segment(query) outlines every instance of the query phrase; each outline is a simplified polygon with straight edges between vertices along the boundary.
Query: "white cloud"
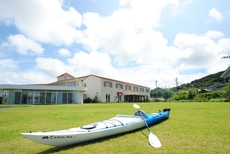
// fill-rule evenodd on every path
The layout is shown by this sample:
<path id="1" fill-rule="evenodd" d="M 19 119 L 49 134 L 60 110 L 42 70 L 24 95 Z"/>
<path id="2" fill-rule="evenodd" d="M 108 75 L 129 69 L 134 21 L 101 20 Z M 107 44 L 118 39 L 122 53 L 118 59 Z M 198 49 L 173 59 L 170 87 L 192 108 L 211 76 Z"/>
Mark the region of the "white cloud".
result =
<path id="1" fill-rule="evenodd" d="M 16 49 L 16 52 L 20 53 L 18 54 L 29 55 L 27 54 L 34 55 L 42 55 L 44 50 L 41 45 L 32 40 L 27 38 L 23 35 L 22 34 L 18 34 L 16 35 L 12 35 L 8 37 L 8 42 L 6 42 L 2 43 L 2 47 L 5 48 L 11 48 Z"/>
<path id="2" fill-rule="evenodd" d="M 4 76 L 8 76 L 8 78 L 4 78 L 0 77 L 1 81 L 1 83 L 8 84 L 42 84 L 47 83 L 54 82 L 54 78 L 52 78 L 43 72 L 34 72 L 32 69 L 31 71 L 27 71 L 23 72 L 17 71 L 16 72 L 14 71 L 10 72 L 12 71 L 5 72 L 2 74 L 0 75 Z"/>
<path id="3" fill-rule="evenodd" d="M 0 62 L 0 73 L 1 71 L 0 80 L 0 84 L 4 83 L 5 84 L 27 84 L 31 83 L 35 84 L 42 83 L 48 83 L 53 81 L 54 79 L 53 80 L 52 76 L 47 76 L 47 74 L 41 71 L 30 70 L 20 71 L 22 70 L 18 67 L 19 61 L 16 61 L 12 59 L 2 59 Z"/>
<path id="4" fill-rule="evenodd" d="M 68 67 L 61 61 L 57 59 L 53 58 L 38 58 L 35 60 L 37 64 L 36 65 L 36 69 L 41 71 L 49 75 L 50 76 L 56 76 L 63 73 L 64 72 L 66 72 Z"/>
<path id="5" fill-rule="evenodd" d="M 174 42 L 175 46 L 178 48 L 180 53 L 184 55 L 188 54 L 187 55 L 187 57 L 181 57 L 181 59 L 178 59 L 179 64 L 178 69 L 181 70 L 197 69 L 197 68 L 201 69 L 205 69 L 207 74 L 214 73 L 216 73 L 222 66 L 227 65 L 220 61 L 221 56 L 219 55 L 227 54 L 230 48 L 230 39 L 228 38 L 223 38 L 222 39 L 223 35 L 221 32 L 215 31 L 208 31 L 208 32 L 202 35 L 188 34 L 177 34 L 177 35 Z M 216 66 L 219 65 L 220 67 L 209 67 L 212 66 Z"/>
<path id="6" fill-rule="evenodd" d="M 1 59 L 0 62 L 0 70 L 3 71 L 13 71 L 17 69 L 18 67 L 17 66 L 17 62 L 12 59 Z"/>
<path id="7" fill-rule="evenodd" d="M 68 57 L 72 54 L 71 53 L 69 50 L 62 48 L 58 50 L 59 55 L 66 57 Z"/>
<path id="8" fill-rule="evenodd" d="M 218 21 L 219 22 L 221 22 L 223 18 L 221 13 L 215 8 L 212 8 L 209 12 L 209 16 L 214 19 Z"/>
<path id="9" fill-rule="evenodd" d="M 113 13 L 111 16 L 106 17 L 102 17 L 97 13 L 85 13 L 83 16 L 83 24 L 88 28 L 84 30 L 84 38 L 80 41 L 90 50 L 101 50 L 115 56 L 115 62 L 122 66 L 134 61 L 138 63 L 145 63 L 154 59 L 159 59 L 159 57 L 165 56 L 167 45 L 167 41 L 160 32 L 153 29 L 160 26 L 159 18 L 162 10 L 165 6 L 175 1 L 168 1 L 153 3 L 153 1 L 144 1 L 147 2 L 143 4 L 138 1 L 134 1 L 130 0 L 130 8 L 121 8 Z"/>
<path id="10" fill-rule="evenodd" d="M 34 0 L 32 1 L 28 0 L 22 1 L 9 0 L 7 1 L 0 1 L 0 11 L 1 9 L 0 19 L 4 22 L 10 23 L 15 25 L 19 30 L 29 38 L 33 39 L 37 41 L 47 43 L 51 43 L 57 45 L 63 45 L 61 44 L 69 45 L 81 36 L 81 32 L 74 28 L 79 28 L 82 24 L 82 17 L 74 8 L 70 7 L 66 10 L 62 9 L 63 1 L 57 0 Z"/>
<path id="11" fill-rule="evenodd" d="M 109 55 L 107 53 L 103 53 L 95 51 L 93 51 L 88 54 L 84 52 L 80 51 L 80 52 L 75 53 L 74 57 L 68 59 L 69 64 L 69 68 L 71 68 L 70 72 L 72 72 L 77 75 L 95 74 L 98 75 L 113 76 L 116 72 L 114 68 L 111 64 L 111 60 Z"/>
<path id="12" fill-rule="evenodd" d="M 224 34 L 222 32 L 211 30 L 209 30 L 206 34 L 205 32 L 205 36 L 211 39 L 216 39 L 224 37 Z"/>

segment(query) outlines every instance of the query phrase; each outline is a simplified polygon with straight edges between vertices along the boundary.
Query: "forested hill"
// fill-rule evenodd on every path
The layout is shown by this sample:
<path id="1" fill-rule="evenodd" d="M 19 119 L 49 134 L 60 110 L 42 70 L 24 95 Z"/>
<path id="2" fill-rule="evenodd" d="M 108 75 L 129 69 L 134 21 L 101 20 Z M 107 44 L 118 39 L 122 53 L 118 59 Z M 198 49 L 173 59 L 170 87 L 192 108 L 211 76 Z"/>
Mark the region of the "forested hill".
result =
<path id="1" fill-rule="evenodd" d="M 223 71 L 213 74 L 211 74 L 199 79 L 197 79 L 191 82 L 192 83 L 182 84 L 182 85 L 177 88 L 179 89 L 183 89 L 183 87 L 193 87 L 201 89 L 205 89 L 210 86 L 216 83 L 222 82 L 222 79 L 220 78 L 221 74 L 225 71 Z"/>

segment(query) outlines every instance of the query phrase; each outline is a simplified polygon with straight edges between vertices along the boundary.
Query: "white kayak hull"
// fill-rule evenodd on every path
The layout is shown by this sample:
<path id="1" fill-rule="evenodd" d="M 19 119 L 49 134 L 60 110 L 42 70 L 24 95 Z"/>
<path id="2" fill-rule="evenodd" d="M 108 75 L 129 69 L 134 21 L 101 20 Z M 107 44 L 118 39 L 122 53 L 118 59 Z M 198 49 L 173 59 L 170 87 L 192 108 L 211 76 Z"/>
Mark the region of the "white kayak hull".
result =
<path id="1" fill-rule="evenodd" d="M 65 130 L 50 131 L 46 132 L 36 132 L 22 133 L 20 134 L 26 138 L 39 143 L 54 146 L 66 146 L 71 145 L 96 139 L 114 135 L 127 132 L 141 128 L 145 126 L 143 119 L 139 116 L 131 116 L 119 115 L 115 117 L 101 122 L 97 122 L 92 124 L 80 127 L 67 129 Z"/>

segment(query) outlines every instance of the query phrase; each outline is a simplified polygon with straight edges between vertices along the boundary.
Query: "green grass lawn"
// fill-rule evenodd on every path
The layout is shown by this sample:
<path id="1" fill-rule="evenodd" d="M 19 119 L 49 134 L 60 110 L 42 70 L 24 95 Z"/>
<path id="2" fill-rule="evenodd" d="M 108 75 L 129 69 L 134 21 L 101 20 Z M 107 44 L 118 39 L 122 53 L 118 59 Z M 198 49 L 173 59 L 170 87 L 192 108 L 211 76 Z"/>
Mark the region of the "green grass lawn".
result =
<path id="1" fill-rule="evenodd" d="M 22 132 L 66 129 L 108 119 L 118 114 L 133 114 L 136 110 L 132 107 L 133 103 L 118 103 L 104 104 L 101 103 L 97 104 L 87 104 L 65 105 L 47 105 L 27 106 L 2 109 L 0 105 L 0 132 L 1 136 L 0 143 L 0 154 L 11 154 L 56 153 L 70 154 L 79 153 L 84 154 L 88 153 L 115 154 L 122 153 L 120 154 L 159 153 L 179 153 L 183 154 L 188 153 L 194 154 L 195 153 L 222 153 L 220 154 L 229 153 L 230 149 L 230 103 L 138 103 L 146 113 L 155 112 L 164 108 L 171 108 L 171 113 L 169 119 L 161 123 L 151 127 L 152 132 L 159 138 L 162 143 L 162 147 L 158 149 L 151 147 L 148 143 L 148 130 L 144 128 L 140 130 L 124 134 L 85 143 L 68 147 L 56 147 L 39 144 L 31 141 L 20 136 Z"/>

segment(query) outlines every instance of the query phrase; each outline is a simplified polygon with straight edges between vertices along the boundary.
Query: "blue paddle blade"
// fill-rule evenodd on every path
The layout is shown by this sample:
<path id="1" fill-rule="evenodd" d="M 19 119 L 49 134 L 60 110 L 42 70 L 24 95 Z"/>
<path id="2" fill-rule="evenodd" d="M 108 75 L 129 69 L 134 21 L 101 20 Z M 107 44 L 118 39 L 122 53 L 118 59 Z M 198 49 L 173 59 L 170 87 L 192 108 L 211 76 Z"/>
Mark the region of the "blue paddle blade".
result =
<path id="1" fill-rule="evenodd" d="M 161 147 L 161 143 L 159 139 L 152 133 L 150 133 L 149 136 L 149 144 L 155 148 L 160 148 Z"/>

